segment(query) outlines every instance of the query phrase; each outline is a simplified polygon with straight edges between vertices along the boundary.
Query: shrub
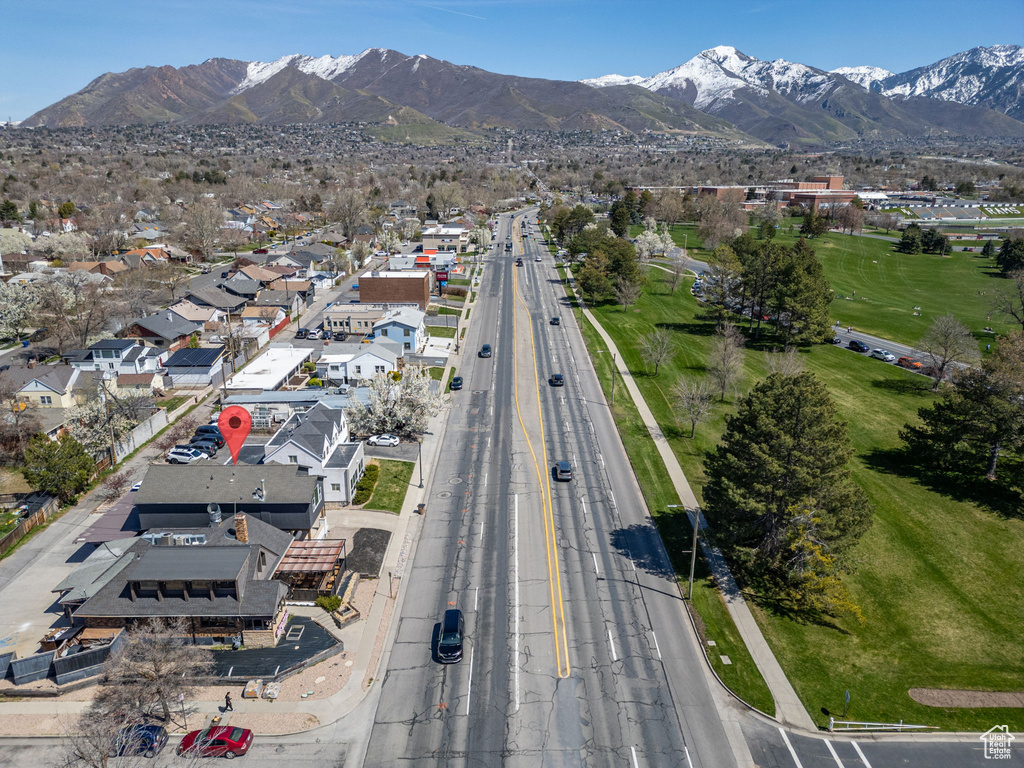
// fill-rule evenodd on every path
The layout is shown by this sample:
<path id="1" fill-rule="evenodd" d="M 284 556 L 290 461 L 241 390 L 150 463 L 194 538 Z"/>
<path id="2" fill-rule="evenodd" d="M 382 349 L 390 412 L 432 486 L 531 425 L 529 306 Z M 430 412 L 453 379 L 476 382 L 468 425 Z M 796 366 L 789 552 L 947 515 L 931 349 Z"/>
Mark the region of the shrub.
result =
<path id="1" fill-rule="evenodd" d="M 356 492 L 353 498 L 353 504 L 364 504 L 369 500 L 372 494 L 379 475 L 379 465 L 368 465 L 365 469 L 362 477 L 358 482 L 356 486 Z"/>
<path id="2" fill-rule="evenodd" d="M 454 287 L 446 286 L 441 289 L 442 294 L 465 297 L 468 292 L 466 288 L 460 287 Z"/>
<path id="3" fill-rule="evenodd" d="M 315 377 L 311 377 L 307 382 L 307 386 L 312 387 L 320 387 L 323 383 L 321 379 Z"/>
<path id="4" fill-rule="evenodd" d="M 312 361 L 307 361 L 302 364 L 301 370 L 304 372 L 310 373 L 315 370 L 315 365 Z"/>
<path id="5" fill-rule="evenodd" d="M 329 613 L 333 613 L 339 609 L 341 604 L 341 598 L 337 595 L 330 595 L 328 596 L 320 596 L 316 598 L 315 603 L 320 608 Z"/>

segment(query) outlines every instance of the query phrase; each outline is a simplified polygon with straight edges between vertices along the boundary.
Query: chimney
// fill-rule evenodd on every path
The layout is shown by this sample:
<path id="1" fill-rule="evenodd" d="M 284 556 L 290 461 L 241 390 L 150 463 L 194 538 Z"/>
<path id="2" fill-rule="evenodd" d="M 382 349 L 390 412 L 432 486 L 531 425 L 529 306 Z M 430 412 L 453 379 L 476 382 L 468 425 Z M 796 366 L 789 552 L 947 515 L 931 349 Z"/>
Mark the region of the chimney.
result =
<path id="1" fill-rule="evenodd" d="M 245 513 L 236 513 L 234 518 L 235 522 L 236 540 L 242 543 L 248 543 L 247 519 Z"/>

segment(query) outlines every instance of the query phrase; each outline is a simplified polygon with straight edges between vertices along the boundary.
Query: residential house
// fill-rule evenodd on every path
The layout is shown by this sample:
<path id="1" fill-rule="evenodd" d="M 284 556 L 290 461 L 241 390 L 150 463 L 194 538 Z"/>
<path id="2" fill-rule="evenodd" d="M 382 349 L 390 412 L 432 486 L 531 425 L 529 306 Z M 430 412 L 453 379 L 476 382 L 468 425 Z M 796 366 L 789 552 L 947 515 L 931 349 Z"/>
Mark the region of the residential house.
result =
<path id="1" fill-rule="evenodd" d="M 420 310 L 407 307 L 391 310 L 373 324 L 373 330 L 375 337 L 381 337 L 400 342 L 405 352 L 415 353 L 421 350 L 427 342 L 427 329 L 425 321 L 426 313 Z"/>
<path id="2" fill-rule="evenodd" d="M 148 247 L 129 250 L 119 256 L 119 259 L 132 268 L 137 268 L 141 266 L 150 266 L 169 263 L 171 259 L 171 251 L 164 245 L 160 244 L 156 244 Z"/>
<path id="3" fill-rule="evenodd" d="M 228 314 L 237 313 L 248 302 L 245 298 L 211 285 L 195 288 L 190 288 L 186 294 L 187 299 L 200 306 L 212 307 Z"/>
<path id="4" fill-rule="evenodd" d="M 295 538 L 245 512 L 212 515 L 204 511 L 204 525 L 191 527 L 166 527 L 142 537 L 115 543 L 119 554 L 106 556 L 95 563 L 88 559 L 55 589 L 73 620 L 91 628 L 129 627 L 154 618 L 186 619 L 190 638 L 197 644 L 229 644 L 236 641 L 249 648 L 274 647 L 287 625 L 284 603 L 289 587 L 274 574 Z"/>
<path id="5" fill-rule="evenodd" d="M 95 274 L 100 274 L 112 277 L 121 272 L 129 270 L 128 266 L 118 261 L 112 260 L 108 261 L 73 261 L 68 267 L 68 271 L 83 271 Z"/>
<path id="6" fill-rule="evenodd" d="M 326 533 L 327 525 L 323 509 L 324 500 L 322 478 L 316 475 L 300 472 L 298 464 L 237 465 L 208 462 L 186 465 L 150 465 L 134 501 L 139 514 L 141 528 L 145 530 L 168 527 L 199 527 L 209 522 L 208 506 L 214 502 L 227 513 L 242 511 L 276 528 L 290 532 L 298 538 L 322 538 Z"/>
<path id="7" fill-rule="evenodd" d="M 133 339 L 141 339 L 159 348 L 170 351 L 180 350 L 188 346 L 193 334 L 197 332 L 197 324 L 184 319 L 177 314 L 168 310 L 160 312 L 130 322 L 127 327 L 122 333 L 123 337 Z"/>
<path id="8" fill-rule="evenodd" d="M 281 308 L 284 311 L 293 315 L 298 313 L 299 309 L 303 306 L 302 298 L 299 294 L 286 290 L 276 290 L 264 289 L 259 294 L 250 304 L 250 307 L 260 308 L 275 307 Z"/>
<path id="9" fill-rule="evenodd" d="M 166 389 L 168 385 L 162 372 L 148 372 L 133 374 L 120 374 L 117 378 L 117 387 L 119 392 L 150 397 Z"/>
<path id="10" fill-rule="evenodd" d="M 228 362 L 226 349 L 223 345 L 209 348 L 184 348 L 177 351 L 167 359 L 164 365 L 174 387 L 193 388 L 204 387 L 214 383 L 219 383 L 224 364 Z"/>
<path id="11" fill-rule="evenodd" d="M 88 349 L 71 351 L 62 355 L 63 361 L 81 370 L 90 371 L 109 371 L 119 375 L 158 373 L 171 352 L 166 348 L 148 347 L 133 339 L 109 339 L 93 343 Z"/>
<path id="12" fill-rule="evenodd" d="M 392 342 L 383 341 L 366 344 L 343 343 L 331 346 L 331 353 L 322 355 L 317 363 L 317 373 L 323 379 L 333 384 L 351 384 L 374 376 L 381 373 L 391 373 L 400 369 L 403 355 L 392 346 Z"/>
<path id="13" fill-rule="evenodd" d="M 279 278 L 267 286 L 268 289 L 275 291 L 282 291 L 298 295 L 302 303 L 308 306 L 312 304 L 315 299 L 315 288 L 312 282 L 308 280 L 288 280 L 283 278 Z"/>
<path id="14" fill-rule="evenodd" d="M 326 307 L 322 314 L 324 327 L 332 332 L 340 332 L 358 335 L 370 335 L 373 331 L 373 326 L 379 319 L 383 318 L 389 309 L 407 306 L 415 308 L 415 303 L 393 304 L 351 303 L 353 304 L 337 304 Z"/>
<path id="15" fill-rule="evenodd" d="M 126 237 L 130 241 L 142 239 L 152 242 L 165 240 L 168 233 L 167 228 L 159 222 L 153 221 L 148 222 L 147 221 L 133 223 L 125 233 Z"/>
<path id="16" fill-rule="evenodd" d="M 374 242 L 375 238 L 373 229 L 369 226 L 364 224 L 357 227 L 353 235 L 353 241 L 369 244 Z"/>
<path id="17" fill-rule="evenodd" d="M 227 316 L 225 312 L 214 307 L 197 305 L 187 300 L 183 300 L 167 308 L 168 310 L 194 325 L 198 331 L 212 330 L 220 323 L 225 322 Z"/>
<path id="18" fill-rule="evenodd" d="M 45 408 L 68 408 L 75 404 L 74 390 L 82 372 L 78 368 L 68 365 L 31 365 L 13 365 L 0 373 L 0 385 L 17 393 L 18 399 L 33 406 Z"/>
<path id="19" fill-rule="evenodd" d="M 268 325 L 274 328 L 287 317 L 283 308 L 276 306 L 260 306 L 252 305 L 244 307 L 240 316 L 243 325 Z"/>
<path id="20" fill-rule="evenodd" d="M 348 247 L 349 242 L 347 237 L 339 230 L 333 229 L 328 229 L 320 235 L 320 239 L 324 242 L 336 248 L 341 247 Z"/>
<path id="21" fill-rule="evenodd" d="M 349 504 L 354 493 L 356 484 L 364 471 L 363 443 L 348 443 L 348 426 L 344 410 L 319 403 L 305 413 L 295 413 L 286 421 L 265 446 L 264 464 L 296 465 L 301 473 L 323 476 L 326 502 Z"/>
<path id="22" fill-rule="evenodd" d="M 258 282 L 262 285 L 265 286 L 280 278 L 281 275 L 260 265 L 254 264 L 250 264 L 241 268 L 239 272 L 249 279 Z"/>
<path id="23" fill-rule="evenodd" d="M 392 216 L 399 220 L 410 218 L 415 218 L 417 214 L 416 206 L 408 203 L 402 200 L 396 200 L 389 205 L 389 211 Z"/>

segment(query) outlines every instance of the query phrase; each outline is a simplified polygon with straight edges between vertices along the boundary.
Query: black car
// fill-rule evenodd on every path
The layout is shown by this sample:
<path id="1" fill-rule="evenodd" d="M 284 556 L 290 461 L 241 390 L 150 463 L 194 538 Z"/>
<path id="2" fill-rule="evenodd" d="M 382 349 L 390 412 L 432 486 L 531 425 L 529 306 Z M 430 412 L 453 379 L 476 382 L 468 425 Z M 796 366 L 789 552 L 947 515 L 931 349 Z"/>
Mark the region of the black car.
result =
<path id="1" fill-rule="evenodd" d="M 338 331 L 333 334 L 333 340 L 338 341 L 343 341 L 347 340 L 348 336 L 345 332 Z"/>
<path id="2" fill-rule="evenodd" d="M 168 740 L 168 733 L 164 727 L 157 725 L 136 725 L 121 729 L 115 737 L 113 747 L 113 754 L 118 756 L 133 755 L 143 755 L 148 758 L 153 758 L 162 751 Z"/>
<path id="3" fill-rule="evenodd" d="M 210 439 L 214 441 L 219 449 L 224 446 L 225 441 L 218 425 L 214 424 L 202 425 L 196 429 L 193 439 Z"/>
<path id="4" fill-rule="evenodd" d="M 306 339 L 308 334 L 308 329 L 304 328 L 299 328 L 296 333 L 295 338 L 298 339 Z"/>
<path id="5" fill-rule="evenodd" d="M 858 340 L 854 339 L 849 342 L 848 347 L 852 350 L 861 353 L 866 353 L 870 351 L 870 346 Z"/>
<path id="6" fill-rule="evenodd" d="M 556 374 L 551 375 L 550 382 L 551 387 L 560 387 L 564 386 L 564 378 L 562 374 Z"/>
<path id="7" fill-rule="evenodd" d="M 556 326 L 560 325 L 560 317 L 556 316 L 555 316 L 550 319 L 550 324 Z"/>
<path id="8" fill-rule="evenodd" d="M 450 384 L 450 389 L 454 391 L 455 390 L 461 390 L 463 387 L 463 377 L 459 376 L 455 376 L 452 380 Z"/>
<path id="9" fill-rule="evenodd" d="M 490 358 L 492 355 L 492 349 L 490 344 L 483 344 L 479 354 L 480 358 Z"/>
<path id="10" fill-rule="evenodd" d="M 464 623 L 462 612 L 458 609 L 450 609 L 445 611 L 441 625 L 441 631 L 437 649 L 438 660 L 442 663 L 455 663 L 461 660 L 463 655 Z"/>

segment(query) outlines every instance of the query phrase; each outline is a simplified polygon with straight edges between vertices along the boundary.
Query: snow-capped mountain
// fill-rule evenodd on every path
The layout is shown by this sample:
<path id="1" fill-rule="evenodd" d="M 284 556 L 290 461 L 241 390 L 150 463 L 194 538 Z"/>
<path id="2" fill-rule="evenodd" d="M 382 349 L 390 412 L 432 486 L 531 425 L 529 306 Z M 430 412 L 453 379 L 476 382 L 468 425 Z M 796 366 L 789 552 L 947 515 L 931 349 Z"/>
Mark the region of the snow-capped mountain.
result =
<path id="1" fill-rule="evenodd" d="M 327 55 L 316 57 L 298 54 L 287 55 L 271 62 L 249 62 L 245 78 L 235 89 L 234 93 L 240 93 L 265 82 L 282 70 L 289 66 L 295 67 L 301 71 L 329 81 L 333 80 L 356 64 L 365 56 L 372 53 L 380 53 L 385 49 L 368 49 L 356 55 L 341 55 L 334 57 Z"/>
<path id="2" fill-rule="evenodd" d="M 882 68 L 871 66 L 856 66 L 852 67 L 841 67 L 836 69 L 830 70 L 831 73 L 841 75 L 854 82 L 870 90 L 873 84 L 881 81 L 895 74 L 887 70 Z"/>
<path id="3" fill-rule="evenodd" d="M 629 78 L 630 84 L 636 84 L 653 91 L 679 96 L 700 109 L 714 113 L 722 103 L 736 99 L 738 90 L 749 89 L 763 97 L 773 90 L 788 96 L 799 102 L 813 101 L 822 97 L 837 81 L 826 72 L 781 59 L 768 62 L 747 55 L 730 46 L 718 46 L 701 52 L 679 67 L 645 78 Z M 612 75 L 580 82 L 597 87 L 624 84 L 622 76 Z"/>
<path id="4" fill-rule="evenodd" d="M 861 72 L 872 71 L 867 83 L 857 80 L 862 85 L 890 97 L 922 96 L 998 110 L 1019 119 L 1024 118 L 1024 47 L 1016 45 L 996 45 L 989 47 L 978 47 L 943 59 L 933 64 L 898 74 L 889 73 L 872 67 L 843 68 L 833 71 L 855 80 L 846 70 Z"/>
<path id="5" fill-rule="evenodd" d="M 646 79 L 642 76 L 625 76 L 617 74 L 612 74 L 591 79 L 586 79 L 579 81 L 584 84 L 596 87 L 614 86 L 621 85 L 635 85 L 640 84 Z"/>

